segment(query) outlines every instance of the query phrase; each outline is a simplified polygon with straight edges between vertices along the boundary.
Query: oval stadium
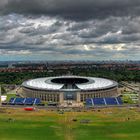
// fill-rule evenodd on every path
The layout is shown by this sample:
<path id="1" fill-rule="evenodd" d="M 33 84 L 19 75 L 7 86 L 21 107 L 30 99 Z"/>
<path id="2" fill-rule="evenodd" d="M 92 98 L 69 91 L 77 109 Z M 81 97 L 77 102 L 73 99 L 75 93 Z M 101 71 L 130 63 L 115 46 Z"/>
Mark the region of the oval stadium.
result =
<path id="1" fill-rule="evenodd" d="M 118 83 L 114 81 L 107 79 L 103 78 L 91 77 L 71 76 L 59 76 L 57 77 L 50 77 L 40 78 L 28 80 L 22 83 L 20 95 L 23 97 L 28 97 L 39 98 L 44 101 L 48 101 L 57 102 L 61 103 L 65 101 L 69 101 L 84 102 L 86 99 L 91 98 L 113 97 L 117 97 L 118 95 L 117 89 L 118 85 Z"/>

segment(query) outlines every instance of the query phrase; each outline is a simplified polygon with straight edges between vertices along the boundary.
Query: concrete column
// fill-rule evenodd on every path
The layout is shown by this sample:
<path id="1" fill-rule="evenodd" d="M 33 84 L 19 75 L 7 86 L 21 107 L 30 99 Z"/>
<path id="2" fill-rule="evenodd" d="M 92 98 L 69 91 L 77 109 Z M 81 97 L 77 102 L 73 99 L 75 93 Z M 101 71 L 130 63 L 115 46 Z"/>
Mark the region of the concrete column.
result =
<path id="1" fill-rule="evenodd" d="M 80 95 L 79 91 L 77 94 L 77 95 L 76 99 L 77 97 L 76 101 L 78 102 L 81 102 Z"/>
<path id="2" fill-rule="evenodd" d="M 49 97 L 48 93 L 46 96 L 47 96 L 47 100 L 45 101 L 48 101 Z"/>
<path id="3" fill-rule="evenodd" d="M 53 102 L 55 102 L 55 94 L 53 94 Z"/>
<path id="4" fill-rule="evenodd" d="M 82 99 L 84 102 L 84 95 L 83 93 Z"/>
<path id="5" fill-rule="evenodd" d="M 55 94 L 53 94 L 52 97 L 53 102 L 55 102 Z"/>
<path id="6" fill-rule="evenodd" d="M 64 100 L 64 95 L 63 94 L 65 93 L 60 93 L 59 96 L 59 101 L 61 104 Z"/>

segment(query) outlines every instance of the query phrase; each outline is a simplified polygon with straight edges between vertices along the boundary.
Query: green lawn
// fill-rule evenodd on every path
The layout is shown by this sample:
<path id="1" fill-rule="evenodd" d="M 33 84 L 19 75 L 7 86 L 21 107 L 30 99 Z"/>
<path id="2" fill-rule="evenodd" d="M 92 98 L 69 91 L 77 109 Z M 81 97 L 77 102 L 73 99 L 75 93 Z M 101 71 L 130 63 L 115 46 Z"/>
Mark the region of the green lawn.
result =
<path id="1" fill-rule="evenodd" d="M 7 102 L 11 99 L 9 98 L 16 97 L 16 94 L 6 94 L 7 98 L 6 100 Z"/>
<path id="2" fill-rule="evenodd" d="M 140 116 L 139 109 L 118 109 L 113 108 L 111 109 L 101 109 L 100 111 L 76 112 L 69 112 L 62 114 L 60 114 L 54 111 L 37 110 L 34 112 L 26 112 L 22 109 L 0 109 L 0 140 L 122 140 L 126 139 L 129 140 L 140 140 Z M 90 120 L 90 123 L 81 123 L 82 120 Z M 78 121 L 73 121 L 74 118 Z"/>

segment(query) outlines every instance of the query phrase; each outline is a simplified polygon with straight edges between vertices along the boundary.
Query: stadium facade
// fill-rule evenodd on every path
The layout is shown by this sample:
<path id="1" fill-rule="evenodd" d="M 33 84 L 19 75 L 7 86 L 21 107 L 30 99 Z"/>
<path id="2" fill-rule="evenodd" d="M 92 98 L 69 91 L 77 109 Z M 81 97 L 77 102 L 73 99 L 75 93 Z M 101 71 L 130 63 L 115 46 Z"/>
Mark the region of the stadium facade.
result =
<path id="1" fill-rule="evenodd" d="M 118 95 L 117 89 L 118 85 L 118 83 L 114 81 L 108 79 L 102 78 L 91 77 L 71 76 L 61 76 L 57 77 L 50 77 L 33 79 L 23 82 L 21 86 L 21 89 L 19 94 L 23 97 L 30 97 L 39 98 L 44 101 L 62 102 L 71 100 L 69 101 L 83 102 L 88 98 L 92 98 L 111 97 L 117 97 Z"/>

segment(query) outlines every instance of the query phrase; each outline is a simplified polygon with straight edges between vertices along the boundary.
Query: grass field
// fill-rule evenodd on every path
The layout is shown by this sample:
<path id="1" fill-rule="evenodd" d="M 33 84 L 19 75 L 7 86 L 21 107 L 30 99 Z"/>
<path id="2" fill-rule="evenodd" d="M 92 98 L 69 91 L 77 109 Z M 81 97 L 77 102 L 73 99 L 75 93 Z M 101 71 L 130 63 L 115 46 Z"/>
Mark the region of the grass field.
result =
<path id="1" fill-rule="evenodd" d="M 9 102 L 9 101 L 13 96 L 13 98 L 16 97 L 16 94 L 8 94 L 6 95 L 7 97 L 6 101 Z"/>
<path id="2" fill-rule="evenodd" d="M 131 109 L 121 108 L 115 108 L 95 110 L 83 112 L 65 112 L 64 114 L 60 114 L 55 111 L 37 110 L 33 112 L 26 112 L 22 109 L 10 109 L 0 108 L 0 140 L 125 140 L 123 139 L 132 140 L 140 140 L 140 109 L 136 108 Z M 89 120 L 89 123 L 80 123 L 84 120 Z M 76 121 L 72 121 L 75 119 Z"/>

